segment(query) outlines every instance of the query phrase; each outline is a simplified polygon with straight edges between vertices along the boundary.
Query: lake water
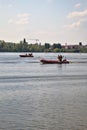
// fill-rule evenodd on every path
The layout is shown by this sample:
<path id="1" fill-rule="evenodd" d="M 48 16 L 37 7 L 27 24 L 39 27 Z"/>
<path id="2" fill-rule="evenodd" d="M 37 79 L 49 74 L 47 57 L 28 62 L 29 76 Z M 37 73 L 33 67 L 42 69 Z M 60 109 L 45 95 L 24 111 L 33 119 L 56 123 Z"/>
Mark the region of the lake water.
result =
<path id="1" fill-rule="evenodd" d="M 67 53 L 63 54 L 66 58 L 72 62 L 73 63 L 67 64 L 41 64 L 40 61 L 41 58 L 52 59 L 57 59 L 57 57 L 58 53 L 33 53 L 35 57 L 31 58 L 23 58 L 19 57 L 19 53 L 0 53 L 0 130 L 87 130 L 87 54 L 77 53 Z"/>

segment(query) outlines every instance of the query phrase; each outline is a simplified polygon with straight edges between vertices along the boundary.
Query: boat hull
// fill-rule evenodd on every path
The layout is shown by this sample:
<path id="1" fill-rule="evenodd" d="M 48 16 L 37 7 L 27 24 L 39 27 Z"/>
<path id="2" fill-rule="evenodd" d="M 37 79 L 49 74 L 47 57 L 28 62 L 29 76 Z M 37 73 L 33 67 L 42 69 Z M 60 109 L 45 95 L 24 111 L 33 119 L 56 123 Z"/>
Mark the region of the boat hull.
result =
<path id="1" fill-rule="evenodd" d="M 35 57 L 32 55 L 18 55 L 21 57 Z"/>
<path id="2" fill-rule="evenodd" d="M 64 60 L 61 62 L 57 60 L 51 60 L 41 59 L 40 62 L 42 62 L 44 64 L 68 64 L 70 62 L 66 60 Z"/>

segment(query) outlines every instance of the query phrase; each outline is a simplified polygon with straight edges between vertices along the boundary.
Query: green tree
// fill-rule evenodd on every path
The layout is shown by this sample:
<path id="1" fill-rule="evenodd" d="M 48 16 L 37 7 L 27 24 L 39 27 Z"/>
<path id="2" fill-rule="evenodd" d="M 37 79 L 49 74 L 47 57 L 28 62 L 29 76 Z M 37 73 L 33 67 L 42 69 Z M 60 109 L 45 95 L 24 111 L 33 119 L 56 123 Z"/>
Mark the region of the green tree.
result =
<path id="1" fill-rule="evenodd" d="M 45 49 L 49 49 L 50 48 L 50 44 L 49 43 L 45 43 Z"/>

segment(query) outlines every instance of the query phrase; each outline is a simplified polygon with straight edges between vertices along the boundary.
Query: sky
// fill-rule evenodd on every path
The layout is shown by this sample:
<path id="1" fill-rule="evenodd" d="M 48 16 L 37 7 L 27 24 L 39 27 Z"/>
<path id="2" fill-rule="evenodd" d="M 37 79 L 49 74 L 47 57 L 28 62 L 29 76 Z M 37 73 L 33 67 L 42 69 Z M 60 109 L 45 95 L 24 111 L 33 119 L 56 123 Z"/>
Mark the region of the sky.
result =
<path id="1" fill-rule="evenodd" d="M 79 42 L 82 42 L 83 45 L 87 45 L 87 35 L 86 37 L 87 31 L 87 0 L 0 0 L 0 40 L 3 40 L 7 42 L 14 42 L 18 43 L 24 39 L 24 38 L 30 43 L 35 43 L 35 39 L 39 39 L 39 41 L 41 44 L 48 43 L 52 44 L 55 43 L 61 43 L 63 46 L 65 43 L 70 44 L 79 44 Z"/>

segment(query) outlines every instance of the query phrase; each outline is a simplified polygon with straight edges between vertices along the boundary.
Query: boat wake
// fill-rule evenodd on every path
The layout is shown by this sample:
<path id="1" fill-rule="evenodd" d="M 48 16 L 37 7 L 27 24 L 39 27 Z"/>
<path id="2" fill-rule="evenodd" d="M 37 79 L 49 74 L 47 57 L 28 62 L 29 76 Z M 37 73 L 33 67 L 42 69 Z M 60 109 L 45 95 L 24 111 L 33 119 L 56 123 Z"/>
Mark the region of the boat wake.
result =
<path id="1" fill-rule="evenodd" d="M 6 62 L 1 61 L 0 64 L 4 64 L 2 63 L 7 64 L 13 64 L 22 63 L 24 62 L 19 61 L 21 62 L 17 61 L 4 61 Z M 38 61 L 26 61 L 23 63 L 41 63 Z"/>
<path id="2" fill-rule="evenodd" d="M 87 61 L 70 61 L 70 63 L 87 63 Z"/>

